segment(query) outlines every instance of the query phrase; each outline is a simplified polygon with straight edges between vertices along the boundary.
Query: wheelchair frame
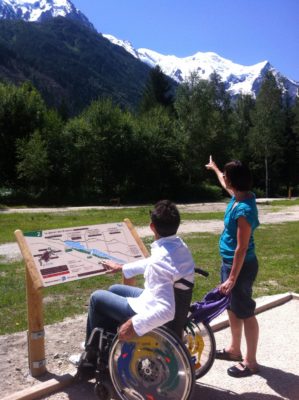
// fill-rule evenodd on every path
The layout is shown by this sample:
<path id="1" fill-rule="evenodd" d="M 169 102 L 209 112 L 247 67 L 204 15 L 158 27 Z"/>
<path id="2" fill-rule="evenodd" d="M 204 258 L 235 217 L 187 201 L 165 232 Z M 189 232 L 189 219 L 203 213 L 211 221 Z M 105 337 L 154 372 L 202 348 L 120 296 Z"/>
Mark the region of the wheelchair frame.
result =
<path id="1" fill-rule="evenodd" d="M 141 337 L 136 337 L 126 342 L 119 341 L 117 333 L 106 332 L 103 328 L 95 328 L 92 332 L 78 365 L 77 380 L 95 377 L 96 381 L 94 390 L 96 395 L 99 399 L 106 400 L 110 399 L 115 391 L 122 400 L 185 400 L 189 399 L 193 389 L 195 380 L 206 374 L 214 364 L 216 349 L 215 337 L 210 325 L 206 322 L 188 318 L 184 328 L 183 341 L 176 334 L 165 326 L 157 328 Z M 208 277 L 208 273 L 200 268 L 196 268 L 195 272 Z"/>
<path id="2" fill-rule="evenodd" d="M 96 395 L 99 399 L 106 400 L 110 399 L 115 391 L 121 400 L 182 400 L 189 399 L 194 386 L 195 379 L 194 370 L 189 351 L 181 340 L 166 327 L 159 327 L 140 337 L 136 337 L 128 341 L 120 341 L 117 334 L 106 332 L 100 328 L 94 329 L 79 362 L 77 380 L 95 377 L 96 381 L 94 390 Z M 96 341 L 99 345 L 95 347 Z"/>
<path id="3" fill-rule="evenodd" d="M 80 380 L 96 378 L 94 390 L 97 397 L 103 400 L 112 398 L 115 391 L 121 400 L 186 400 L 190 398 L 194 386 L 195 380 L 207 373 L 215 360 L 215 339 L 209 324 L 189 321 L 185 328 L 183 340 L 168 328 L 162 327 L 157 328 L 142 337 L 138 337 L 126 342 L 119 340 L 116 333 L 107 332 L 100 327 L 93 330 L 79 363 L 76 379 Z"/>

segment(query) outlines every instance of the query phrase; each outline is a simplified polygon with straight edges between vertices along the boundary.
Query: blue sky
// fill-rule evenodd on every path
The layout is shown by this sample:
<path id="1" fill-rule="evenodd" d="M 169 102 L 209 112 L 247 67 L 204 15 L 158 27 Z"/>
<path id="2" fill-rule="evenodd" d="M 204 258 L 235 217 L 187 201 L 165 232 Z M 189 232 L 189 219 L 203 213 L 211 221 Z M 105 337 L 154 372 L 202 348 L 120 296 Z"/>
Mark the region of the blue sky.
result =
<path id="1" fill-rule="evenodd" d="M 236 63 L 247 65 L 251 65 L 267 60 L 277 69 L 289 78 L 299 81 L 299 0 L 148 0 L 72 0 L 73 4 L 83 12 L 94 25 L 99 32 L 112 34 L 120 39 L 129 40 L 135 48 L 143 47 L 165 54 L 172 54 L 180 57 L 184 57 L 192 55 L 199 51 L 203 52 L 212 51 Z"/>

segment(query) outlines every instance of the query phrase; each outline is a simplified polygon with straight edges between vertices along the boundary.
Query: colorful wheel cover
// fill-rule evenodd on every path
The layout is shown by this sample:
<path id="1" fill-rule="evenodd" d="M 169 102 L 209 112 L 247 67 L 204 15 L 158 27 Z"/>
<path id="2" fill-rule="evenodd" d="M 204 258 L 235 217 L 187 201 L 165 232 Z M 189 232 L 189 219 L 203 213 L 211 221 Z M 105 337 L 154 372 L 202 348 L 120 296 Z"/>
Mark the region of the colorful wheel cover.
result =
<path id="1" fill-rule="evenodd" d="M 117 392 L 122 399 L 155 400 L 179 400 L 188 399 L 193 386 L 194 380 L 193 372 L 189 355 L 183 343 L 172 335 L 169 330 L 162 328 L 158 328 L 143 336 L 135 338 L 126 342 L 119 341 L 117 336 L 112 345 L 109 358 L 109 367 L 111 378 Z"/>

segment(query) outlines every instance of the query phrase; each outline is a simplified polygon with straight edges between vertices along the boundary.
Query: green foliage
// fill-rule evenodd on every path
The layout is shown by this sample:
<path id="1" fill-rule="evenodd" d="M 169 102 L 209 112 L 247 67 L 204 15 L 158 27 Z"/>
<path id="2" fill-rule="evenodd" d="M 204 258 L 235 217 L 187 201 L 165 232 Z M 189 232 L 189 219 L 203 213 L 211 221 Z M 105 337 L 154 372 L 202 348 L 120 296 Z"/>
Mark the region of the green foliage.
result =
<path id="1" fill-rule="evenodd" d="M 293 108 L 287 101 L 284 107 L 284 120 L 285 124 L 284 135 L 284 157 L 283 155 L 284 162 L 282 172 L 282 178 L 285 183 L 286 188 L 286 192 L 291 192 L 294 196 L 299 194 L 298 187 L 296 193 L 296 187 L 299 186 L 299 119 L 299 99 L 298 97 Z"/>
<path id="2" fill-rule="evenodd" d="M 18 156 L 22 161 L 18 163 L 17 168 L 19 178 L 25 178 L 25 180 L 36 188 L 36 189 L 45 187 L 45 183 L 44 180 L 48 177 L 49 162 L 46 149 L 46 144 L 45 140 L 43 140 L 39 131 L 35 131 L 30 137 L 28 141 L 20 139 L 17 146 L 18 148 Z"/>
<path id="3" fill-rule="evenodd" d="M 137 201 L 153 201 L 163 197 L 176 197 L 179 187 L 182 187 L 182 137 L 174 131 L 174 127 L 173 120 L 165 108 L 161 106 L 156 106 L 143 115 L 136 121 L 135 136 L 133 173 L 135 174 L 131 178 L 131 182 L 134 186 L 134 196 Z"/>
<path id="4" fill-rule="evenodd" d="M 291 189 L 294 196 L 298 193 L 299 139 L 299 120 L 298 101 L 294 106 L 282 100 L 280 91 L 277 87 L 274 78 L 269 75 L 263 86 L 256 102 L 249 96 L 241 96 L 232 105 L 222 83 L 216 74 L 212 74 L 210 81 L 201 80 L 195 75 L 191 75 L 189 80 L 178 88 L 174 106 L 176 112 L 171 112 L 165 104 L 153 103 L 146 112 L 135 114 L 121 107 L 110 98 L 103 98 L 94 101 L 80 114 L 67 120 L 64 113 L 47 108 L 37 90 L 27 83 L 19 87 L 8 84 L 0 84 L 0 165 L 2 169 L 0 179 L 0 202 L 5 204 L 12 203 L 56 205 L 70 204 L 74 205 L 107 203 L 116 198 L 123 203 L 144 203 L 153 202 L 163 197 L 182 202 L 219 200 L 223 194 L 215 176 L 204 168 L 211 153 L 220 168 L 231 158 L 238 158 L 249 164 L 254 174 L 254 187 L 258 196 L 265 196 L 269 186 L 272 194 L 287 195 Z M 266 180 L 270 185 L 264 185 L 264 171 L 265 165 L 268 176 Z"/>
<path id="5" fill-rule="evenodd" d="M 30 83 L 26 83 L 18 88 L 14 86 L 0 83 L 0 168 L 1 172 L 0 179 L 0 185 L 15 186 L 17 174 L 16 166 L 17 162 L 17 151 L 16 149 L 18 140 L 28 139 L 35 130 L 43 126 L 46 109 L 43 101 L 40 95 L 33 87 Z"/>
<path id="6" fill-rule="evenodd" d="M 173 99 L 172 86 L 170 83 L 170 79 L 166 75 L 165 76 L 158 65 L 150 71 L 148 80 L 145 87 L 140 103 L 140 112 L 142 113 L 146 112 L 155 107 L 159 105 L 172 109 Z"/>
<path id="7" fill-rule="evenodd" d="M 131 115 L 127 112 L 123 112 L 119 107 L 114 105 L 111 100 L 100 100 L 92 103 L 90 107 L 79 117 L 69 122 L 66 126 L 64 133 L 67 138 L 68 144 L 68 158 L 69 174 L 67 179 L 70 184 L 70 189 L 75 188 L 76 192 L 75 194 L 78 199 L 85 200 L 100 199 L 106 201 L 113 197 L 125 197 L 127 187 L 128 177 L 132 169 L 131 164 L 131 155 L 133 151 L 133 120 Z"/>
<path id="8" fill-rule="evenodd" d="M 211 81 L 199 79 L 196 74 L 192 74 L 187 82 L 184 83 L 178 88 L 175 103 L 175 107 L 178 117 L 177 126 L 179 131 L 184 138 L 184 169 L 187 175 L 187 180 L 189 184 L 201 182 L 205 177 L 205 172 L 203 167 L 207 162 L 209 155 L 213 154 L 217 155 L 217 162 L 222 162 L 228 158 L 230 146 L 230 136 L 229 132 L 230 120 L 230 105 L 229 98 L 219 77 L 215 74 L 211 75 Z"/>
<path id="9" fill-rule="evenodd" d="M 250 130 L 253 126 L 252 119 L 252 113 L 255 106 L 255 102 L 252 96 L 248 95 L 240 95 L 236 100 L 234 107 L 234 112 L 232 116 L 232 125 L 233 147 L 233 157 L 242 161 L 249 164 L 252 159 L 251 152 L 248 151 L 249 141 L 249 136 Z"/>
<path id="10" fill-rule="evenodd" d="M 256 100 L 255 108 L 252 114 L 252 120 L 253 126 L 250 131 L 249 142 L 249 147 L 253 150 L 257 160 L 260 162 L 260 166 L 265 165 L 264 172 L 265 180 L 265 194 L 268 198 L 271 191 L 269 188 L 269 182 L 271 178 L 272 187 L 277 181 L 278 176 L 277 172 L 281 169 L 283 157 L 283 120 L 282 95 L 274 77 L 271 73 L 267 73 Z M 272 191 L 276 190 L 274 186 Z"/>

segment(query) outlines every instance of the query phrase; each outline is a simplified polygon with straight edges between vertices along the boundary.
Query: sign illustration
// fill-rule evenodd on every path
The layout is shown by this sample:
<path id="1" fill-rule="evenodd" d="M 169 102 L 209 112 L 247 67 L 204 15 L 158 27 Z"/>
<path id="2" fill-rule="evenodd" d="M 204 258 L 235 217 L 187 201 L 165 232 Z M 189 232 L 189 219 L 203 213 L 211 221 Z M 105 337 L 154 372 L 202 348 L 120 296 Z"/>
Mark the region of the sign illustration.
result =
<path id="1" fill-rule="evenodd" d="M 120 263 L 124 263 L 134 261 L 144 257 L 135 239 L 129 229 L 126 223 L 115 223 L 77 227 L 38 231 L 24 233 L 24 237 L 27 244 L 33 257 L 35 265 L 39 273 L 44 287 L 93 276 L 107 273 L 107 271 L 102 263 L 103 260 L 113 260 Z"/>

